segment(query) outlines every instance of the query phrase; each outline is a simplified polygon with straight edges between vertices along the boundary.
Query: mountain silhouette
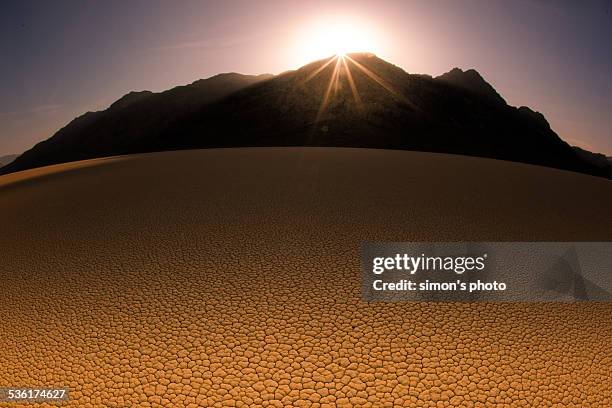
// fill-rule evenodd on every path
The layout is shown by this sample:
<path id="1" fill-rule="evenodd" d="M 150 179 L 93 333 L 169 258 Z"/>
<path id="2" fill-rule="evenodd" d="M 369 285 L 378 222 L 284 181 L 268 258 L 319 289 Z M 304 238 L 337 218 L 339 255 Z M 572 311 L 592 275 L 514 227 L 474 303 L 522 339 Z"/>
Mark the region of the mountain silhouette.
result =
<path id="1" fill-rule="evenodd" d="M 77 118 L 48 139 L 36 145 L 0 171 L 5 173 L 69 161 L 133 153 L 196 148 L 262 146 L 335 146 L 415 150 L 469 155 L 535 164 L 612 178 L 611 166 L 595 165 L 562 140 L 550 127 L 543 115 L 528 108 L 510 106 L 477 71 L 456 69 L 437 77 L 409 73 L 371 54 L 361 53 L 317 61 L 296 70 L 277 75 L 247 76 L 233 73 L 219 75 L 160 93 L 132 92 L 121 98 L 104 111 L 87 113 Z"/>
<path id="2" fill-rule="evenodd" d="M 10 163 L 16 159 L 19 155 L 15 154 L 11 154 L 13 155 L 9 155 L 1 156 L 0 159 L 0 167 L 4 166 Z"/>
<path id="3" fill-rule="evenodd" d="M 610 159 L 604 155 L 599 153 L 594 153 L 573 145 L 574 150 L 575 150 L 579 157 L 597 167 L 602 168 L 607 168 L 610 164 Z"/>
<path id="4" fill-rule="evenodd" d="M 477 71 L 473 69 L 471 69 L 464 71 L 458 68 L 453 68 L 452 70 L 438 77 L 439 80 L 447 82 L 471 91 L 491 100 L 493 102 L 497 102 L 503 104 L 507 103 L 506 102 L 489 83 L 487 83 Z"/>

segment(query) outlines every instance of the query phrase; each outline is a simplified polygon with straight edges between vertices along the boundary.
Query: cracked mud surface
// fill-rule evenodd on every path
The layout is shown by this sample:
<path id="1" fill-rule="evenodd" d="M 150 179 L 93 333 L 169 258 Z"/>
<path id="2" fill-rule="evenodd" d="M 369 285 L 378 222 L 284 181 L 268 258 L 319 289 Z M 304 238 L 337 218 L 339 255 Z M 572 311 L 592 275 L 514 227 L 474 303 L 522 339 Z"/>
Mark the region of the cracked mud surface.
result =
<path id="1" fill-rule="evenodd" d="M 473 407 L 496 406 L 574 406 L 609 407 L 612 403 L 612 303 L 544 304 L 436 304 L 420 303 L 368 304 L 360 301 L 360 245 L 363 240 L 408 241 L 612 240 L 612 184 L 606 180 L 550 169 L 490 160 L 423 153 L 340 149 L 284 149 L 278 148 L 170 152 L 67 164 L 0 177 L 0 320 L 0 386 L 70 386 L 70 406 L 373 406 Z"/>

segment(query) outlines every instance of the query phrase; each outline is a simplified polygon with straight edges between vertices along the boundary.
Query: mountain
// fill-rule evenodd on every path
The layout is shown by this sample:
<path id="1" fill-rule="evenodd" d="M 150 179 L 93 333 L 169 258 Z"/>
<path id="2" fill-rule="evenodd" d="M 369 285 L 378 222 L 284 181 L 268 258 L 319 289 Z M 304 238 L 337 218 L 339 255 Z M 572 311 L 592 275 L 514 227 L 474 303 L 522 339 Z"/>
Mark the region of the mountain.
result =
<path id="1" fill-rule="evenodd" d="M 0 156 L 0 167 L 4 166 L 14 161 L 19 155 L 15 154 L 11 155 Z"/>
<path id="2" fill-rule="evenodd" d="M 486 82 L 482 76 L 475 70 L 471 69 L 464 71 L 458 68 L 453 68 L 452 70 L 438 77 L 436 79 L 458 86 L 475 93 L 494 102 L 505 104 L 505 101 L 490 84 Z"/>
<path id="3" fill-rule="evenodd" d="M 272 77 L 268 75 L 251 76 L 233 73 L 215 75 L 205 80 L 199 80 L 185 86 L 179 86 L 161 93 L 154 93 L 149 91 L 131 92 L 116 101 L 107 110 L 96 112 L 88 112 L 76 118 L 50 138 L 37 144 L 31 149 L 23 153 L 18 162 L 0 170 L 0 174 L 41 166 L 77 160 L 135 152 L 136 146 L 146 146 L 147 140 L 171 131 L 171 127 L 197 112 L 205 106 L 234 92 Z"/>
<path id="4" fill-rule="evenodd" d="M 245 146 L 343 146 L 431 151 L 494 158 L 541 165 L 611 177 L 610 166 L 599 167 L 586 160 L 552 130 L 543 115 L 528 108 L 510 106 L 477 71 L 456 69 L 437 77 L 409 73 L 371 54 L 363 53 L 317 61 L 298 69 L 275 76 L 245 76 L 237 74 L 223 74 L 161 93 L 131 92 L 103 111 L 88 113 L 76 119 L 47 140 L 36 145 L 0 172 L 9 172 L 61 162 L 122 154 L 180 149 Z"/>
<path id="5" fill-rule="evenodd" d="M 597 167 L 602 168 L 607 168 L 610 164 L 609 158 L 602 154 L 598 153 L 594 153 L 573 145 L 573 149 L 575 150 L 579 157 Z"/>

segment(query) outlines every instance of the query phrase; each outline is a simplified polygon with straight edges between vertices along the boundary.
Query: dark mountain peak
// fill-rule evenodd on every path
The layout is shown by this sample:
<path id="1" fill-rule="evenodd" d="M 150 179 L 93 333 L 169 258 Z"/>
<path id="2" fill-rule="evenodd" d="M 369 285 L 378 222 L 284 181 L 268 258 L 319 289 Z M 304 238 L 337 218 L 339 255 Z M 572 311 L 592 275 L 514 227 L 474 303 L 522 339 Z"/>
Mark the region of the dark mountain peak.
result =
<path id="1" fill-rule="evenodd" d="M 480 74 L 479 72 L 474 69 L 469 69 L 465 71 L 456 67 L 449 71 L 435 78 L 437 80 L 443 81 L 469 90 L 475 93 L 488 98 L 493 101 L 506 104 L 505 100 L 498 93 Z"/>
<path id="2" fill-rule="evenodd" d="M 122 97 L 113 103 L 108 109 L 121 109 L 131 105 L 136 102 L 153 95 L 153 92 L 144 90 L 146 91 L 132 91 Z"/>
<path id="3" fill-rule="evenodd" d="M 492 86 L 486 82 L 479 72 L 474 69 L 468 69 L 464 71 L 461 68 L 455 67 L 449 71 L 435 78 L 437 79 L 444 80 L 459 85 L 466 86 L 466 87 L 470 86 L 474 88 L 474 90 L 481 88 L 492 88 Z"/>
<path id="4" fill-rule="evenodd" d="M 518 108 L 519 112 L 525 116 L 531 119 L 537 123 L 542 127 L 546 129 L 550 129 L 550 125 L 543 114 L 537 111 L 535 111 L 530 108 L 526 106 L 522 106 Z"/>

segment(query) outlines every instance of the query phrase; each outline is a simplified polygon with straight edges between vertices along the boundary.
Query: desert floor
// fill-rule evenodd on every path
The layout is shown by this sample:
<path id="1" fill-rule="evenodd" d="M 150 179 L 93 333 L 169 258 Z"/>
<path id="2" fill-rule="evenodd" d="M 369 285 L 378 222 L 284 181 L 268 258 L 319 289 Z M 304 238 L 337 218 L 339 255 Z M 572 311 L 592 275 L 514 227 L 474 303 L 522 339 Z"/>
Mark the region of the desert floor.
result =
<path id="1" fill-rule="evenodd" d="M 48 167 L 0 177 L 0 386 L 65 386 L 71 389 L 69 406 L 425 406 L 432 407 L 525 406 L 569 406 L 610 407 L 612 403 L 612 303 L 539 304 L 365 303 L 360 300 L 360 249 L 362 241 L 605 241 L 612 240 L 612 181 L 535 166 L 459 156 L 398 151 L 310 148 L 277 148 L 183 151 L 110 158 Z"/>

